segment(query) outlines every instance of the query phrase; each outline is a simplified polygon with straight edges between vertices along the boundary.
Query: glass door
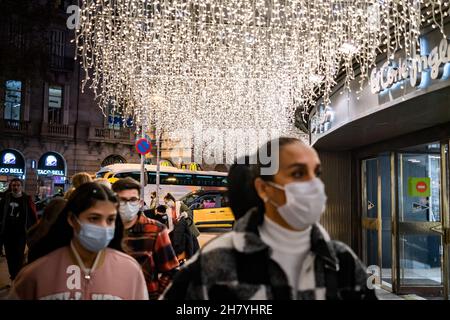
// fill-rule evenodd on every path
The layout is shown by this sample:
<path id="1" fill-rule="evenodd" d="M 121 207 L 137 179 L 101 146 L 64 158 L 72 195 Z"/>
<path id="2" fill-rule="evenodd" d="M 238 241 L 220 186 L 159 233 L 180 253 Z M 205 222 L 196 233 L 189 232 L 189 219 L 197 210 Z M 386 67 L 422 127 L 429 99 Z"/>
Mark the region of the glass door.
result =
<path id="1" fill-rule="evenodd" d="M 444 299 L 450 300 L 450 232 L 450 214 L 449 209 L 450 187 L 449 189 L 450 181 L 450 169 L 449 162 L 450 158 L 449 151 L 449 145 L 448 140 L 441 148 L 441 153 L 442 171 L 441 178 L 443 182 L 442 185 L 442 224 L 443 228 L 440 232 L 443 238 L 444 245 L 443 256 L 443 272 L 444 280 L 443 278 L 444 288 Z"/>
<path id="2" fill-rule="evenodd" d="M 443 296 L 443 250 L 442 232 L 441 175 L 441 144 L 437 142 L 403 149 L 397 155 L 398 173 L 398 233 L 397 237 L 398 263 L 397 276 L 399 280 L 398 293 L 415 293 L 427 296 Z"/>
<path id="3" fill-rule="evenodd" d="M 362 165 L 362 219 L 363 241 L 363 259 L 365 263 L 369 268 L 368 272 L 375 275 L 377 280 L 377 284 L 381 284 L 385 289 L 391 289 L 393 281 L 392 266 L 392 209 L 391 170 L 392 154 L 385 154 L 375 158 L 363 160 Z"/>

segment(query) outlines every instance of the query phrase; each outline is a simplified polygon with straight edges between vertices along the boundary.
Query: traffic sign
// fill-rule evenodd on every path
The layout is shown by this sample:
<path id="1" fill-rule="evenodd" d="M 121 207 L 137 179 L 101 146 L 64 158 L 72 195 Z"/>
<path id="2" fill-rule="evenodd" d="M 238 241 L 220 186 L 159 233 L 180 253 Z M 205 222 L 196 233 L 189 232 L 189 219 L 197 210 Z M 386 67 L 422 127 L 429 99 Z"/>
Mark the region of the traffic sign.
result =
<path id="1" fill-rule="evenodd" d="M 417 192 L 422 193 L 426 192 L 428 188 L 426 183 L 423 181 L 421 181 L 416 184 L 416 188 Z"/>
<path id="2" fill-rule="evenodd" d="M 430 187 L 431 183 L 431 179 L 428 177 L 419 178 L 417 177 L 409 177 L 408 180 L 408 195 L 411 197 L 430 197 L 431 193 Z"/>
<path id="3" fill-rule="evenodd" d="M 138 139 L 135 145 L 136 146 L 136 150 L 139 154 L 144 155 L 150 152 L 151 152 L 152 147 L 150 142 L 146 139 L 144 138 Z"/>

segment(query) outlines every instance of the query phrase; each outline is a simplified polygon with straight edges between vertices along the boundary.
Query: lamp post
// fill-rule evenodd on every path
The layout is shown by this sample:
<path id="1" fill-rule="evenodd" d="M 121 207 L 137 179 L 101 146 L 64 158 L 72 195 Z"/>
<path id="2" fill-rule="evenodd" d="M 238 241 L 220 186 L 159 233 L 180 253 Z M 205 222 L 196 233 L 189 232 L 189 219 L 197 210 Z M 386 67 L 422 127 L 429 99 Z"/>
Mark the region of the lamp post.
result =
<path id="1" fill-rule="evenodd" d="M 156 167 L 157 165 L 156 174 L 156 206 L 160 205 L 159 204 L 159 194 L 160 174 L 160 135 L 159 130 L 160 129 L 156 128 L 156 134 L 157 154 L 157 160 Z"/>
<path id="2" fill-rule="evenodd" d="M 144 199 L 145 195 L 145 180 L 146 182 L 145 175 L 145 155 L 143 154 L 141 154 L 140 159 L 141 168 L 140 173 L 140 177 L 141 191 L 140 195 L 141 199 Z M 141 137 L 144 138 L 145 138 L 145 127 L 144 123 L 141 127 Z"/>

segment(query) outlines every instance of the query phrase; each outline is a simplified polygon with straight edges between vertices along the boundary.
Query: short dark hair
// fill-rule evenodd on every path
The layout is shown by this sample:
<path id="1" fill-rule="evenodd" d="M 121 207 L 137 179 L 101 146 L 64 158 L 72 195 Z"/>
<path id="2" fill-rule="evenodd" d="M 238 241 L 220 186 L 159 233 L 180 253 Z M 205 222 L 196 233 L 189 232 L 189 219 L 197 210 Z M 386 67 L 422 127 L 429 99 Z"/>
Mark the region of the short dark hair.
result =
<path id="1" fill-rule="evenodd" d="M 141 188 L 140 184 L 137 181 L 130 177 L 126 177 L 118 180 L 112 184 L 112 190 L 117 193 L 126 190 L 137 190 L 139 194 L 141 190 Z"/>
<path id="2" fill-rule="evenodd" d="M 171 200 L 175 202 L 176 200 L 172 194 L 171 193 L 167 193 L 164 198 L 164 199 Z"/>
<path id="3" fill-rule="evenodd" d="M 166 213 L 166 209 L 167 210 L 166 206 L 163 205 L 159 205 L 156 209 L 157 212 Z"/>
<path id="4" fill-rule="evenodd" d="M 23 181 L 21 179 L 17 178 L 14 178 L 10 180 L 9 184 L 12 184 L 14 182 L 18 182 L 22 185 L 20 186 L 23 186 Z"/>
<path id="5" fill-rule="evenodd" d="M 252 208 L 258 206 L 259 202 L 258 203 L 259 197 L 253 185 L 254 177 L 254 171 L 252 165 L 251 166 L 249 156 L 245 156 L 243 161 L 238 159 L 230 168 L 228 174 L 228 185 L 227 192 L 232 212 L 236 220 L 237 220 L 243 216 Z"/>

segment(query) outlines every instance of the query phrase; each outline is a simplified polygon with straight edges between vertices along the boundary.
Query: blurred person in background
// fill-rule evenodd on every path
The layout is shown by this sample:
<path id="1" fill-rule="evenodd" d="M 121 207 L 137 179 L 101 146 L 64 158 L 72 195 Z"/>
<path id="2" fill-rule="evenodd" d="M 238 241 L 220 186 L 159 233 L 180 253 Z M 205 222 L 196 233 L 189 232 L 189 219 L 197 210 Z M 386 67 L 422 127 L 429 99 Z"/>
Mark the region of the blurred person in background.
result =
<path id="1" fill-rule="evenodd" d="M 7 192 L 4 197 L 0 202 L 0 219 L 1 223 L 0 236 L 4 242 L 5 251 L 10 277 L 13 281 L 24 264 L 27 233 L 27 230 L 37 222 L 36 208 L 31 196 L 23 192 L 23 181 L 17 178 L 10 180 L 10 192 Z"/>
<path id="2" fill-rule="evenodd" d="M 189 220 L 189 227 L 192 234 L 197 238 L 200 234 L 200 233 L 194 222 L 193 212 L 181 201 L 176 201 L 172 194 L 167 193 L 164 198 L 164 202 L 167 208 L 166 212 L 168 216 L 169 224 L 169 232 L 173 231 L 174 226 L 182 216 Z"/>
<path id="3" fill-rule="evenodd" d="M 95 182 L 103 185 L 109 188 L 110 190 L 112 187 L 112 186 L 110 182 L 109 183 L 108 179 L 104 178 L 97 178 L 93 180 Z"/>
<path id="4" fill-rule="evenodd" d="M 81 172 L 73 175 L 72 180 L 72 187 L 65 193 L 64 198 L 67 199 L 68 199 L 73 191 L 77 188 L 83 184 L 91 182 L 93 182 L 92 178 L 90 174 L 86 172 Z"/>
<path id="5" fill-rule="evenodd" d="M 151 201 L 150 199 L 149 209 L 156 209 L 157 204 L 156 193 L 155 191 L 151 193 L 150 197 Z"/>
<path id="6" fill-rule="evenodd" d="M 166 212 L 167 211 L 167 207 L 164 205 L 158 205 L 153 211 L 152 209 L 148 210 L 145 211 L 146 216 L 150 218 L 151 219 L 158 221 L 168 227 L 168 216 Z"/>

